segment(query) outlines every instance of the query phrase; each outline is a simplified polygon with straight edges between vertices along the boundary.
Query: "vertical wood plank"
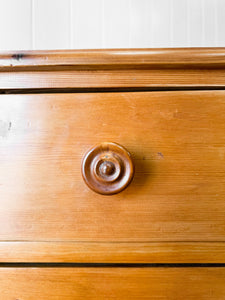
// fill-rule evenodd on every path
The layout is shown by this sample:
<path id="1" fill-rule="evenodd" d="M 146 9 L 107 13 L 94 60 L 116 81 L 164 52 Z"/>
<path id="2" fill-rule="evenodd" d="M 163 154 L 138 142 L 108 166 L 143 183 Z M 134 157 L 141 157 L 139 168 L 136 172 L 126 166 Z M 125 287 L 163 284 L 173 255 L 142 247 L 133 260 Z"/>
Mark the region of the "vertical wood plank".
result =
<path id="1" fill-rule="evenodd" d="M 170 34 L 171 30 L 170 11 L 171 13 L 170 6 L 170 0 L 154 0 L 152 8 L 152 13 L 153 13 L 152 17 L 154 18 L 153 21 L 152 25 L 153 31 L 153 38 L 154 40 L 153 47 L 170 47 L 171 45 L 171 36 Z"/>
<path id="2" fill-rule="evenodd" d="M 77 49 L 94 48 L 104 48 L 103 35 L 103 0 L 81 0 L 83 1 L 77 0 L 73 0 L 72 10 L 72 18 L 73 16 L 72 24 L 73 28 L 72 30 L 73 34 L 72 39 L 72 47 Z"/>
<path id="3" fill-rule="evenodd" d="M 33 22 L 34 26 L 34 45 L 35 49 L 63 49 L 69 48 L 70 44 L 70 37 L 69 30 L 70 23 L 69 0 L 34 0 L 34 18 Z"/>
<path id="4" fill-rule="evenodd" d="M 145 10 L 145 5 L 146 1 L 145 0 L 141 1 L 135 0 L 130 0 L 130 45 L 131 47 L 135 47 L 138 45 L 140 46 L 138 47 L 143 47 L 143 36 L 145 36 L 144 33 L 146 27 L 145 25 L 143 13 Z M 142 36 L 141 37 L 140 32 L 142 32 Z"/>
<path id="5" fill-rule="evenodd" d="M 116 0 L 112 1 L 98 0 L 0 0 L 0 50 L 40 49 L 95 48 L 161 47 L 212 46 L 225 46 L 225 37 L 224 33 L 225 23 L 225 0 L 219 0 L 130 0 Z"/>
<path id="6" fill-rule="evenodd" d="M 217 20 L 217 46 L 222 47 L 224 47 L 225 45 L 225 1 L 223 0 L 217 0 L 217 11 L 216 15 L 218 19 Z"/>
<path id="7" fill-rule="evenodd" d="M 31 35 L 32 31 L 31 30 L 31 0 L 0 0 L 0 50 L 28 50 L 32 48 Z"/>
<path id="8" fill-rule="evenodd" d="M 153 0 L 145 0 L 141 1 L 137 0 L 130 0 L 130 46 L 136 48 L 153 47 L 153 35 L 154 17 L 152 8 L 153 4 Z"/>
<path id="9" fill-rule="evenodd" d="M 104 24 L 103 30 L 105 45 L 105 47 L 110 48 L 119 48 L 123 47 L 125 48 L 129 47 L 129 0 L 115 0 L 113 1 L 105 1 L 104 6 Z"/>
<path id="10" fill-rule="evenodd" d="M 171 1 L 172 7 L 172 29 L 171 27 L 172 33 L 172 37 L 171 46 L 174 47 L 186 47 L 187 45 L 187 0 L 173 0 Z"/>
<path id="11" fill-rule="evenodd" d="M 34 50 L 35 50 L 35 40 L 34 27 L 35 29 L 34 22 L 35 18 L 34 17 L 34 1 L 36 0 L 30 0 L 31 2 L 31 49 Z"/>
<path id="12" fill-rule="evenodd" d="M 204 38 L 203 44 L 205 47 L 209 47 L 216 46 L 216 31 L 215 33 L 216 28 L 215 17 L 216 1 L 208 0 L 204 0 L 204 16 L 203 14 L 204 20 L 204 34 L 203 38 Z"/>
<path id="13" fill-rule="evenodd" d="M 69 14 L 70 12 L 69 19 L 69 48 L 72 49 L 73 49 L 73 0 L 69 0 Z"/>
<path id="14" fill-rule="evenodd" d="M 195 1 L 197 0 L 188 0 L 187 5 L 188 3 L 188 25 L 187 23 L 188 29 L 188 46 L 195 47 L 199 47 L 203 46 L 203 17 L 202 2 L 201 0 Z"/>

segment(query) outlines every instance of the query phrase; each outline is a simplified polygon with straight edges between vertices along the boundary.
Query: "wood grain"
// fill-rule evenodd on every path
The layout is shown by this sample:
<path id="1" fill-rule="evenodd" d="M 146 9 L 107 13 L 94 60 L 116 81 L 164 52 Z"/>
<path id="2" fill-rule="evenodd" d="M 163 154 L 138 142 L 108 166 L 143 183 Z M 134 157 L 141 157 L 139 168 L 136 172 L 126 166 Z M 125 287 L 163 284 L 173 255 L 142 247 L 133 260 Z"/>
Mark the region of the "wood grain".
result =
<path id="1" fill-rule="evenodd" d="M 45 300 L 58 299 L 97 299 L 149 299 L 174 300 L 183 299 L 194 300 L 198 299 L 205 300 L 224 300 L 225 296 L 225 287 L 224 283 L 225 273 L 225 268 L 145 268 L 141 269 L 137 268 L 48 268 L 2 268 L 0 271 L 0 287 L 2 299 L 7 300 L 15 299 L 22 300 L 32 300 L 41 299 Z"/>
<path id="2" fill-rule="evenodd" d="M 80 70 L 76 71 L 70 70 L 53 72 L 49 71 L 40 71 L 34 72 L 30 71 L 12 72 L 4 72 L 0 73 L 0 90 L 27 89 L 37 89 L 56 88 L 60 89 L 77 88 L 84 88 L 88 89 L 92 88 L 96 88 L 100 89 L 105 88 L 163 88 L 178 87 L 195 88 L 220 87 L 220 88 L 225 86 L 225 75 L 223 67 L 214 70 L 210 69 L 179 69 L 180 68 L 173 70 L 166 69 L 162 70 L 152 69 L 151 71 L 147 70 L 98 70 L 99 71 L 91 70 Z"/>
<path id="3" fill-rule="evenodd" d="M 202 91 L 150 92 L 151 89 L 184 88 L 191 89 L 199 87 L 203 89 L 225 88 L 225 48 L 210 49 L 145 49 L 122 50 L 18 52 L 0 54 L 0 93 L 18 92 L 25 93 L 42 89 L 42 94 L 0 95 L 0 263 L 17 263 L 18 267 L 1 264 L 0 273 L 1 299 L 31 300 L 36 299 L 104 299 L 225 299 L 225 267 L 187 267 L 165 268 L 159 267 L 126 268 L 98 266 L 94 263 L 165 263 L 225 263 L 225 120 L 225 91 Z M 121 144 L 131 153 L 136 171 L 134 179 L 127 189 L 118 194 L 109 196 L 96 194 L 87 187 L 82 177 L 81 168 L 82 159 L 90 148 L 106 141 Z M 36 263 L 90 263 L 89 267 L 61 264 L 36 268 L 19 263 Z M 118 92 L 120 88 L 127 89 L 132 88 L 146 88 L 149 92 Z M 102 88 L 116 88 L 117 93 L 103 93 Z M 90 88 L 95 88 L 102 93 L 87 93 Z M 55 93 L 54 88 L 68 93 Z M 75 93 L 80 88 L 84 89 L 85 93 Z M 43 94 L 45 88 L 53 94 Z"/>
<path id="4" fill-rule="evenodd" d="M 97 50 L 47 51 L 1 52 L 0 57 L 0 90 L 9 89 L 68 88 L 101 88 L 105 87 L 118 88 L 131 87 L 135 88 L 140 87 L 150 88 L 169 87 L 225 87 L 225 77 L 224 73 L 225 61 L 224 48 L 203 48 L 182 49 L 129 49 Z"/>
<path id="5" fill-rule="evenodd" d="M 46 66 L 52 68 L 48 70 L 54 70 L 54 67 L 60 67 L 64 68 L 70 66 L 75 67 L 84 66 L 87 70 L 92 66 L 99 68 L 106 66 L 120 68 L 125 66 L 128 67 L 135 68 L 139 66 L 147 67 L 162 66 L 167 67 L 184 66 L 196 66 L 209 67 L 207 66 L 221 67 L 225 67 L 225 48 L 215 48 L 172 48 L 136 49 L 106 49 L 76 50 L 26 51 L 21 51 L 5 52 L 1 51 L 0 56 L 0 70 L 5 70 L 6 66 L 12 70 L 24 67 L 32 67 L 34 70 Z"/>
<path id="6" fill-rule="evenodd" d="M 224 179 L 225 169 L 225 133 L 225 91 L 183 92 L 125 93 L 30 95 L 0 95 L 0 146 L 0 236 L 2 241 L 20 240 L 25 241 L 82 241 L 101 242 L 200 241 L 225 241 L 225 183 Z M 117 195 L 109 196 L 99 195 L 91 191 L 84 182 L 81 175 L 81 163 L 83 155 L 94 145 L 106 140 L 120 143 L 131 152 L 136 170 L 136 174 L 132 183 L 127 189 Z"/>
<path id="7" fill-rule="evenodd" d="M 168 242 L 136 243 L 132 242 L 128 243 L 124 242 L 122 243 L 116 242 L 112 243 L 94 242 L 22 242 L 11 241 L 13 242 L 0 242 L 0 263 L 19 263 L 100 263 L 184 263 L 225 263 L 225 243 L 221 242 Z"/>

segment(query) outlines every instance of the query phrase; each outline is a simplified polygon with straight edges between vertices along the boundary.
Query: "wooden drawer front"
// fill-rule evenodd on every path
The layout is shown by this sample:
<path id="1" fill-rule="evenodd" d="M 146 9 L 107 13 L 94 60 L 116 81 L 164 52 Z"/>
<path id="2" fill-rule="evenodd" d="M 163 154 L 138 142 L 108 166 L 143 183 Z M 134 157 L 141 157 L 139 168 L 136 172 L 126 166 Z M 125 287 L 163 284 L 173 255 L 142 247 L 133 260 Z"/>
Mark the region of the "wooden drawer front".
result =
<path id="1" fill-rule="evenodd" d="M 20 300 L 45 299 L 49 300 L 54 299 L 139 299 L 165 299 L 178 300 L 182 299 L 217 300 L 225 300 L 225 287 L 224 283 L 225 273 L 225 268 L 120 268 L 52 268 L 26 268 L 4 268 L 0 270 L 0 287 L 2 299 L 7 300 L 16 299 Z"/>
<path id="2" fill-rule="evenodd" d="M 185 92 L 96 93 L 70 94 L 8 95 L 0 95 L 0 240 L 9 240 L 102 241 L 136 241 L 140 242 L 159 241 L 225 241 L 225 119 L 225 91 L 189 91 Z M 113 196 L 104 196 L 91 191 L 84 182 L 81 175 L 81 162 L 84 155 L 90 147 L 105 141 L 117 142 L 127 148 L 132 154 L 136 170 L 134 180 L 126 190 Z"/>

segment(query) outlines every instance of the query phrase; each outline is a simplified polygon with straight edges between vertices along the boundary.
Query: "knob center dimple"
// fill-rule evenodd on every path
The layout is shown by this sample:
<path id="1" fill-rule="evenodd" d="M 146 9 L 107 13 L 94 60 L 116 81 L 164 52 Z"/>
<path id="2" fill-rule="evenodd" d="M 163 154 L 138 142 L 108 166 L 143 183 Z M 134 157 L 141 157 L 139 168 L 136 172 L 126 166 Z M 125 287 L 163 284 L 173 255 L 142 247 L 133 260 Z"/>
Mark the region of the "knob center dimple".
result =
<path id="1" fill-rule="evenodd" d="M 116 170 L 114 163 L 113 163 L 109 161 L 105 161 L 101 163 L 99 167 L 99 171 L 101 175 L 106 176 L 110 176 L 114 174 L 115 172 L 115 168 Z"/>

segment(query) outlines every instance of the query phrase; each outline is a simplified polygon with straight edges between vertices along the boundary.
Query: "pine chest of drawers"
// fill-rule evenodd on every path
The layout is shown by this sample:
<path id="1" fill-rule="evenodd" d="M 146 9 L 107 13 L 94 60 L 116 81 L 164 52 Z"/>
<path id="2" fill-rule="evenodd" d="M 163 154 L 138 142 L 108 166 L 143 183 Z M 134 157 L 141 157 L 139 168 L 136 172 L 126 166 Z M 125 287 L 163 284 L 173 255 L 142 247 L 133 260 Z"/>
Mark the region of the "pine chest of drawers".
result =
<path id="1" fill-rule="evenodd" d="M 0 282 L 1 299 L 164 299 L 225 299 L 225 49 L 220 48 L 204 49 L 153 49 L 72 51 L 1 53 L 0 60 Z"/>

